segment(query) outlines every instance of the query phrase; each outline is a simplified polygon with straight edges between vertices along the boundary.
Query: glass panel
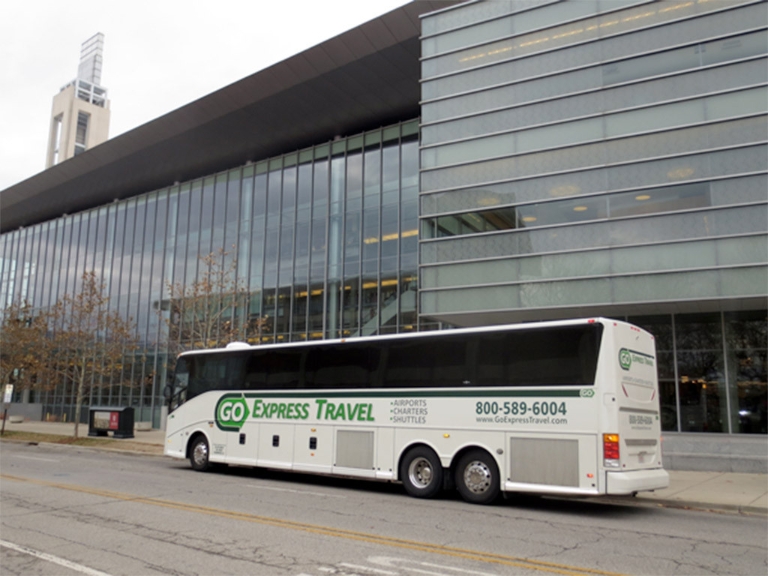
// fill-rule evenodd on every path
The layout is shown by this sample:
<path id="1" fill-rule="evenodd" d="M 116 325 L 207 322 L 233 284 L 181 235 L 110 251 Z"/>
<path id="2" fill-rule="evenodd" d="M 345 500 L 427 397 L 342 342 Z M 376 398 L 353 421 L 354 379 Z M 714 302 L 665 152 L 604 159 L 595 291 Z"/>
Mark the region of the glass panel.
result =
<path id="1" fill-rule="evenodd" d="M 728 432 L 722 342 L 722 329 L 719 314 L 692 314 L 675 316 L 675 334 L 677 347 L 678 383 L 680 398 L 680 423 L 682 432 Z"/>
<path id="2" fill-rule="evenodd" d="M 568 21 L 579 16 L 592 16 L 597 13 L 618 9 L 627 4 L 638 4 L 637 0 L 600 2 L 599 8 L 594 2 L 574 2 L 572 7 L 567 3 L 518 14 L 510 18 L 498 20 L 451 32 L 437 37 L 423 39 L 423 56 L 431 56 L 439 51 L 440 44 L 446 47 L 450 39 L 465 46 L 473 43 L 482 45 L 441 56 L 426 59 L 423 63 L 423 78 L 525 56 L 546 50 L 552 50 L 572 44 L 592 41 L 606 36 L 615 35 L 709 10 L 715 10 L 718 6 L 709 6 L 702 10 L 702 3 L 682 2 L 665 2 L 664 8 L 655 9 L 646 2 L 637 8 L 589 18 L 554 27 L 550 25 Z M 527 25 L 540 20 L 551 21 L 546 29 L 494 42 L 488 42 L 497 38 L 544 27 Z M 505 28 L 503 23 L 512 20 Z M 572 18 L 568 16 L 570 6 Z"/>
<path id="3" fill-rule="evenodd" d="M 238 243 L 238 228 L 243 212 L 240 207 L 241 193 L 240 189 L 241 185 L 241 178 L 239 170 L 232 170 L 228 175 L 226 199 L 226 214 L 224 219 L 225 223 L 223 245 L 214 245 L 215 250 L 221 246 L 225 251 L 230 253 L 227 259 L 227 265 L 233 260 L 237 259 Z M 250 215 L 250 204 L 247 204 L 248 210 L 248 215 Z M 223 199 L 217 201 L 221 203 Z"/>
<path id="4" fill-rule="evenodd" d="M 313 205 L 318 209 L 327 205 L 328 199 L 328 175 L 329 165 L 328 161 L 322 161 L 314 163 Z"/>
<path id="5" fill-rule="evenodd" d="M 290 168 L 286 168 L 283 172 L 283 180 L 282 205 L 283 221 L 293 222 L 293 214 L 296 204 L 297 167 L 292 167 Z"/>
<path id="6" fill-rule="evenodd" d="M 134 200 L 130 200 L 127 205 L 125 216 L 125 229 L 124 244 L 116 246 L 116 250 L 121 250 L 123 254 L 121 275 L 120 280 L 118 305 L 123 315 L 127 316 L 132 279 L 131 276 L 131 256 L 133 252 L 135 239 L 134 234 L 136 226 L 136 204 Z"/>
<path id="7" fill-rule="evenodd" d="M 519 308 L 520 286 L 505 286 L 501 287 L 471 288 L 456 290 L 444 290 L 432 292 L 420 292 L 421 314 L 427 314 L 496 310 Z"/>
<path id="8" fill-rule="evenodd" d="M 268 173 L 267 205 L 268 225 L 269 228 L 279 228 L 280 205 L 282 193 L 282 171 L 273 171 Z"/>
<path id="9" fill-rule="evenodd" d="M 496 19 L 464 28 L 427 39 L 422 42 L 424 57 L 505 36 L 522 33 L 531 30 L 548 27 L 554 24 L 593 14 L 598 10 L 598 0 L 581 0 L 573 3 L 559 3 L 555 6 L 544 6 L 537 9 L 518 13 L 504 18 Z M 522 44 L 535 41 L 528 38 L 517 38 L 513 40 Z M 510 13 L 519 8 L 516 3 L 510 3 L 507 9 Z M 491 45 L 496 51 L 502 48 Z M 546 31 L 551 35 L 553 31 Z"/>
<path id="10" fill-rule="evenodd" d="M 401 178 L 402 200 L 404 202 L 418 197 L 419 151 L 419 143 L 414 135 L 409 141 L 402 140 L 401 149 L 402 158 L 401 163 Z"/>
<path id="11" fill-rule="evenodd" d="M 294 232 L 294 225 L 284 224 L 280 230 L 280 246 L 279 269 L 279 275 L 278 284 L 284 288 L 292 283 L 293 274 Z"/>
<path id="12" fill-rule="evenodd" d="M 307 208 L 311 206 L 312 192 L 312 164 L 304 164 L 299 166 L 298 171 L 298 194 L 297 205 L 299 210 Z"/>
<path id="13" fill-rule="evenodd" d="M 508 232 L 424 241 L 420 244 L 422 264 L 468 260 L 524 254 L 584 249 L 592 247 L 615 246 L 647 243 L 651 237 L 658 242 L 732 235 L 737 232 L 744 234 L 766 232 L 765 211 L 746 206 L 741 207 L 631 219 L 591 223 L 553 228 L 523 229 Z"/>
<path id="14" fill-rule="evenodd" d="M 690 101 L 647 108 L 638 110 L 607 115 L 605 119 L 605 137 L 610 138 L 634 133 L 638 133 L 701 122 L 705 120 L 705 114 L 704 99 L 695 99 Z M 731 110 L 729 115 L 738 115 L 737 111 Z"/>
<path id="15" fill-rule="evenodd" d="M 767 81 L 768 72 L 763 59 L 732 64 L 726 67 L 700 69 L 681 75 L 644 80 L 641 91 L 636 84 L 614 86 L 601 90 L 597 99 L 593 88 L 600 87 L 600 79 L 589 78 L 595 69 L 578 70 L 553 77 L 542 78 L 457 97 L 424 105 L 425 114 L 429 112 L 422 130 L 422 146 L 494 132 L 520 128 L 600 113 L 619 111 L 623 109 L 698 96 L 704 91 L 714 93 L 731 89 L 745 77 L 755 84 Z M 720 117 L 733 115 L 733 111 L 726 111 Z"/>
<path id="16" fill-rule="evenodd" d="M 369 207 L 371 203 L 368 199 L 374 196 L 376 205 L 378 205 L 381 185 L 381 149 L 377 144 L 375 147 L 366 149 L 364 156 L 364 195 L 366 199 L 365 209 Z"/>
<path id="17" fill-rule="evenodd" d="M 661 425 L 663 431 L 678 431 L 677 414 L 677 394 L 675 382 L 673 344 L 673 330 L 672 317 L 668 314 L 658 316 L 651 316 L 629 317 L 627 321 L 652 333 L 655 339 L 658 371 L 661 415 Z"/>
<path id="18" fill-rule="evenodd" d="M 218 219 L 221 215 L 221 220 L 223 223 L 224 201 L 224 196 L 226 189 L 226 182 L 219 179 L 219 183 L 217 186 L 214 178 L 206 178 L 203 182 L 201 216 L 199 253 L 202 257 L 214 252 L 213 244 L 214 220 L 214 216 Z M 218 202 L 217 197 L 221 197 L 221 204 L 217 206 Z"/>
<path id="19" fill-rule="evenodd" d="M 190 198 L 189 185 L 180 187 L 179 191 L 175 196 L 176 214 L 172 221 L 176 223 L 175 234 L 172 235 L 174 252 L 171 264 L 173 267 L 168 280 L 174 283 L 184 282 L 187 244 L 187 233 L 189 222 L 189 214 Z"/>
<path id="20" fill-rule="evenodd" d="M 758 3 L 743 8 L 680 21 L 674 25 L 652 27 L 627 34 L 607 35 L 599 42 L 588 42 L 571 47 L 565 51 L 554 50 L 542 52 L 546 45 L 544 41 L 534 46 L 538 52 L 535 57 L 519 58 L 489 66 L 475 67 L 462 73 L 449 75 L 426 81 L 422 84 L 422 101 L 485 87 L 497 86 L 506 79 L 519 81 L 527 78 L 536 77 L 603 62 L 630 58 L 651 46 L 661 50 L 687 44 L 700 42 L 703 30 L 711 29 L 722 35 L 739 33 L 754 26 L 756 22 L 765 22 L 765 9 Z M 683 2 L 691 10 L 717 10 L 723 5 L 719 2 Z M 684 67 L 697 67 L 702 64 L 695 51 L 704 52 L 705 46 L 689 46 L 684 49 L 697 56 L 695 59 L 685 60 Z M 620 23 L 613 15 L 600 16 L 605 29 Z M 654 54 L 660 67 L 664 67 L 666 56 Z M 676 19 L 681 14 L 674 9 L 664 13 Z M 629 22 L 629 27 L 637 27 L 643 20 L 638 18 L 637 22 Z M 659 74 L 663 72 L 645 71 L 641 74 Z M 763 42 L 756 50 L 765 50 Z M 738 51 L 734 51 L 735 57 L 740 58 Z M 541 39 L 547 38 L 546 33 L 542 33 Z"/>
<path id="21" fill-rule="evenodd" d="M 664 187 L 693 180 L 705 180 L 712 177 L 764 171 L 768 146 L 760 145 L 644 162 L 635 158 L 628 164 L 596 169 L 529 178 L 517 178 L 513 181 L 484 185 L 480 183 L 486 178 L 484 173 L 478 171 L 478 184 L 459 190 L 429 194 L 422 193 L 422 215 L 446 212 L 487 208 L 499 205 L 508 205 L 552 198 L 560 198 L 611 190 L 626 190 L 656 186 Z M 713 181 L 710 185 L 715 192 L 713 202 L 717 204 L 727 204 L 765 199 L 765 175 L 718 181 Z M 461 177 L 455 168 L 448 168 L 449 173 Z M 461 167 L 467 171 L 465 177 L 473 177 L 467 167 Z"/>
<path id="22" fill-rule="evenodd" d="M 191 284 L 197 277 L 200 232 L 202 181 L 199 180 L 192 183 L 192 188 L 189 201 L 189 224 L 188 235 L 186 245 L 186 279 L 178 278 L 182 283 Z M 180 222 L 184 216 L 180 215 Z"/>
<path id="23" fill-rule="evenodd" d="M 424 149 L 422 153 L 422 167 L 428 168 L 528 152 L 541 149 L 626 135 L 703 122 L 705 119 L 718 120 L 726 117 L 759 112 L 766 110 L 766 90 L 761 88 L 748 91 L 708 98 L 700 98 L 683 102 L 606 115 L 604 119 L 594 118 L 560 123 L 555 125 L 475 139 L 470 141 Z"/>
<path id="24" fill-rule="evenodd" d="M 725 332 L 732 429 L 735 433 L 764 434 L 768 433 L 768 414 L 767 410 L 768 396 L 767 360 L 768 356 L 768 319 L 765 309 L 756 311 L 725 313 Z"/>
<path id="25" fill-rule="evenodd" d="M 363 186 L 363 156 L 361 151 L 348 154 L 346 162 L 346 211 L 349 212 L 359 210 L 363 207 L 361 201 Z"/>
<path id="26" fill-rule="evenodd" d="M 272 287 L 276 286 L 277 280 L 278 243 L 279 245 L 280 234 L 273 230 L 267 230 L 265 239 L 264 264 L 264 285 Z"/>
<path id="27" fill-rule="evenodd" d="M 383 147 L 382 174 L 382 205 L 395 204 L 399 202 L 400 166 L 400 161 L 399 146 L 390 144 Z"/>

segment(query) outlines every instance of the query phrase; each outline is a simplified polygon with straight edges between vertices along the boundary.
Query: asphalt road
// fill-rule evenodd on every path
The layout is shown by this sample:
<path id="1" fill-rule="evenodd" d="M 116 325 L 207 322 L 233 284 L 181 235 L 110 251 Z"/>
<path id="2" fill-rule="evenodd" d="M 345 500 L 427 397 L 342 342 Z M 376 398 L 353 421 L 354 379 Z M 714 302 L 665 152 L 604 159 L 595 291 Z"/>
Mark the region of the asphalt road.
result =
<path id="1" fill-rule="evenodd" d="M 630 574 L 766 574 L 768 530 L 765 518 L 653 507 L 538 498 L 503 501 L 490 506 L 472 506 L 454 497 L 424 501 L 404 496 L 401 486 L 232 468 L 212 473 L 193 473 L 185 463 L 159 457 L 100 452 L 77 448 L 1 443 L 0 456 L 0 574 L 88 575 L 215 574 L 414 576 L 418 575 L 557 574 L 589 575 Z"/>

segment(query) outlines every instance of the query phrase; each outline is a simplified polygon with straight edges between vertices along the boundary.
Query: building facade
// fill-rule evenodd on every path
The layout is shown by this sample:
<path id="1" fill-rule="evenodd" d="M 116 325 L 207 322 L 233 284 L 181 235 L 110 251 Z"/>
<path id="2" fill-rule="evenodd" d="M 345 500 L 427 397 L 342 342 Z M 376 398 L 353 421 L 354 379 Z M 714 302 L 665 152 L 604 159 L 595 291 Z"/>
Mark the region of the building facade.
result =
<path id="1" fill-rule="evenodd" d="M 91 404 L 135 405 L 138 417 L 160 427 L 165 358 L 163 310 L 169 283 L 194 281 L 201 256 L 223 250 L 252 296 L 248 316 L 266 319 L 259 341 L 284 342 L 594 315 L 628 319 L 657 336 L 664 431 L 766 437 L 768 252 L 768 65 L 768 12 L 765 1 L 520 0 L 515 2 L 413 3 L 318 47 L 210 96 L 202 105 L 226 107 L 246 93 L 284 82 L 282 99 L 294 108 L 284 114 L 313 114 L 316 125 L 284 138 L 297 125 L 286 122 L 255 149 L 245 131 L 283 112 L 270 93 L 208 121 L 216 130 L 199 139 L 181 135 L 152 147 L 149 131 L 146 162 L 121 151 L 121 137 L 104 146 L 114 159 L 98 168 L 83 167 L 78 180 L 60 182 L 73 193 L 69 215 L 37 212 L 30 199 L 55 192 L 51 185 L 36 178 L 0 193 L 13 208 L 0 238 L 0 303 L 26 299 L 42 309 L 76 288 L 83 270 L 96 270 L 108 286 L 111 307 L 134 319 L 147 354 L 133 364 L 130 384 L 95 389 Z M 72 413 L 73 390 L 59 389 L 36 399 L 48 414 Z M 302 66 L 306 60 L 335 80 L 343 76 L 352 99 Z M 155 121 L 159 127 L 189 121 L 187 108 Z M 319 55 L 339 49 L 337 65 Z M 216 153 L 223 155 L 217 166 L 205 162 Z M 381 44 L 364 44 L 379 33 Z M 146 181 L 135 180 L 146 165 Z"/>

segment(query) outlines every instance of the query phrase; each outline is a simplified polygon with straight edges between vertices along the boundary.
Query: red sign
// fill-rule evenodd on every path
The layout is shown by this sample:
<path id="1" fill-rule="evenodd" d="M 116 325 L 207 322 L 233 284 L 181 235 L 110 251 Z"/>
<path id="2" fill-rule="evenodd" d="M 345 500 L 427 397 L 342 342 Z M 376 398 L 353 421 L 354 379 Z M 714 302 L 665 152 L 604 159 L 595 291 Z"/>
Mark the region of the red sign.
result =
<path id="1" fill-rule="evenodd" d="M 109 427 L 110 430 L 117 430 L 119 427 L 119 412 L 110 412 Z"/>

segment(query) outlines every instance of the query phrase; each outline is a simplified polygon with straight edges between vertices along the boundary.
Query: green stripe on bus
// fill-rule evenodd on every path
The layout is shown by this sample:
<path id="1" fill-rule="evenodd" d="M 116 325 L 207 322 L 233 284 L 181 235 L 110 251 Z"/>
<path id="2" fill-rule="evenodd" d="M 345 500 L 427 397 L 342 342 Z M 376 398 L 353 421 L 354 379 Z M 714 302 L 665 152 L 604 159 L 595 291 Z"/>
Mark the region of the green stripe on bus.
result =
<path id="1" fill-rule="evenodd" d="M 279 397 L 316 398 L 314 397 L 331 398 L 418 398 L 424 397 L 437 398 L 468 397 L 581 397 L 580 388 L 565 390 L 486 390 L 430 391 L 365 392 L 353 391 L 345 392 L 317 390 L 304 392 L 300 391 L 290 391 L 268 390 L 260 392 L 249 392 L 244 394 L 245 398 Z"/>

